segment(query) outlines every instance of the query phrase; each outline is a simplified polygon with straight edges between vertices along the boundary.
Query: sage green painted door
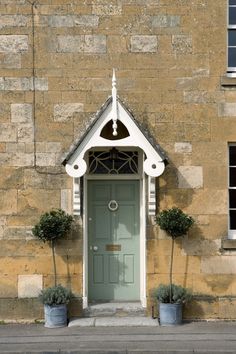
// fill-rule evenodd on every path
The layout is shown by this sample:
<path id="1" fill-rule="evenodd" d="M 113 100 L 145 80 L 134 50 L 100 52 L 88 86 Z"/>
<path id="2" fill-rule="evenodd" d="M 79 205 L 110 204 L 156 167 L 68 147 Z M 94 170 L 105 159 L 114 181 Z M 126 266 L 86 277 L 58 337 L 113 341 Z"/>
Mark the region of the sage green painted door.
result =
<path id="1" fill-rule="evenodd" d="M 88 270 L 89 274 L 89 300 L 119 300 L 139 300 L 140 296 L 140 241 L 139 233 L 140 228 L 139 223 L 140 208 L 139 197 L 139 181 L 130 180 L 122 181 L 102 181 L 88 181 L 88 234 L 89 242 L 88 246 L 89 258 Z"/>

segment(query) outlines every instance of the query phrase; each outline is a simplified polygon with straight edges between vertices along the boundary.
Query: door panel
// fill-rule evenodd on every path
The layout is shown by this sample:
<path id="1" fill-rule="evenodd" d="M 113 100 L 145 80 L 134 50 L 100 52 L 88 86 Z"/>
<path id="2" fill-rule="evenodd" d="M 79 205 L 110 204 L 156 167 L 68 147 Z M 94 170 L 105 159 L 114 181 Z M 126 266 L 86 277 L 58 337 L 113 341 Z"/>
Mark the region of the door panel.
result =
<path id="1" fill-rule="evenodd" d="M 134 282 L 134 256 L 132 255 L 124 255 L 124 266 L 125 272 L 124 279 L 125 283 L 133 284 Z"/>
<path id="2" fill-rule="evenodd" d="M 102 255 L 94 255 L 93 260 L 93 282 L 96 284 L 103 284 L 104 282 L 104 256 Z"/>
<path id="3" fill-rule="evenodd" d="M 88 209 L 89 271 L 89 300 L 139 300 L 140 276 L 140 270 L 139 223 L 139 181 L 102 181 L 88 181 Z M 115 201 L 118 206 L 117 210 L 112 210 L 109 207 L 109 201 Z"/>
<path id="4" fill-rule="evenodd" d="M 135 234 L 136 230 L 135 231 L 136 225 L 130 222 L 134 220 L 135 220 L 135 213 L 136 209 L 134 205 L 123 205 L 117 212 L 117 218 L 116 231 L 115 229 L 117 240 L 124 239 L 132 239 L 133 235 Z"/>
<path id="5" fill-rule="evenodd" d="M 106 205 L 99 205 L 95 204 L 95 206 L 94 210 L 92 214 L 92 219 L 94 223 L 93 233 L 94 237 L 94 240 L 101 239 L 109 240 L 110 238 L 111 225 L 111 221 L 109 217 L 109 211 Z M 101 222 L 102 219 L 106 220 L 106 222 Z"/>
<path id="6" fill-rule="evenodd" d="M 118 284 L 119 282 L 119 255 L 113 254 L 115 255 L 111 255 L 107 256 L 109 257 L 108 271 L 109 273 L 109 282 L 111 283 Z"/>

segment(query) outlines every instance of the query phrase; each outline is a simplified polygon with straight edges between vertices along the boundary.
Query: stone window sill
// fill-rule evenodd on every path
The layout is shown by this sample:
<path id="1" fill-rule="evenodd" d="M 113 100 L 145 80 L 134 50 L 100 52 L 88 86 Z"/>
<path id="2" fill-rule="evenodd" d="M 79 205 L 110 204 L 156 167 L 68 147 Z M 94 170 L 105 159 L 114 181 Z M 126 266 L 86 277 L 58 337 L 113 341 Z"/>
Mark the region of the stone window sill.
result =
<path id="1" fill-rule="evenodd" d="M 222 242 L 222 248 L 228 250 L 236 250 L 236 239 L 223 239 Z"/>
<path id="2" fill-rule="evenodd" d="M 231 77 L 226 75 L 228 74 L 225 74 L 225 75 L 221 77 L 221 87 L 224 89 L 236 89 L 236 77 Z"/>

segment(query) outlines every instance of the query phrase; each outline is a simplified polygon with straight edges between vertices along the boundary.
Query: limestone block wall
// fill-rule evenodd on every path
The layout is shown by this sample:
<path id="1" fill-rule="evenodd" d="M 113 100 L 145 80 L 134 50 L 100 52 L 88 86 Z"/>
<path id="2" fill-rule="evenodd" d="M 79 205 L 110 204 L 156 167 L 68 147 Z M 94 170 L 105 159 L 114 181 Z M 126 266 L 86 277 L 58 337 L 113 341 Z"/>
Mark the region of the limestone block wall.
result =
<path id="1" fill-rule="evenodd" d="M 34 7 L 26 0 L 1 0 L 0 5 L 0 265 L 0 304 L 3 299 L 34 298 L 42 287 L 52 283 L 52 269 L 50 248 L 32 237 L 31 229 L 43 211 L 60 207 L 72 212 L 72 182 L 61 165 L 61 160 L 71 144 L 88 126 L 89 119 L 100 107 L 110 93 L 112 68 L 116 68 L 119 94 L 140 122 L 146 124 L 169 157 L 169 163 L 163 176 L 158 179 L 158 205 L 160 209 L 178 206 L 195 218 L 196 224 L 188 236 L 178 242 L 175 253 L 174 281 L 191 288 L 197 294 L 216 296 L 210 303 L 202 299 L 186 309 L 185 317 L 218 318 L 233 317 L 229 301 L 234 301 L 236 290 L 235 278 L 236 250 L 222 248 L 222 240 L 228 236 L 228 155 L 227 144 L 236 140 L 236 93 L 234 80 L 226 77 L 226 56 L 227 0 L 221 0 L 109 0 L 37 0 Z M 78 220 L 78 230 L 57 246 L 57 262 L 60 281 L 78 294 L 82 292 L 82 234 Z M 147 276 L 148 296 L 153 287 L 162 282 L 167 282 L 170 257 L 170 240 L 149 220 L 147 231 Z M 16 311 L 14 317 L 20 317 L 20 312 Z M 32 309 L 33 317 L 38 316 Z"/>

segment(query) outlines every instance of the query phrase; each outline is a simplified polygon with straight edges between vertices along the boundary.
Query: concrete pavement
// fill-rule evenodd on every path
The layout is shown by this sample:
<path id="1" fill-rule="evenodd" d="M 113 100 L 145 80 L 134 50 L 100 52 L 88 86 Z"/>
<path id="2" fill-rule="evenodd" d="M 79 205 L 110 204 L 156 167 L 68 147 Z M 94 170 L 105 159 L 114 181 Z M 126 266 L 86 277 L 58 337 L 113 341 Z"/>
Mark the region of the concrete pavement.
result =
<path id="1" fill-rule="evenodd" d="M 224 353 L 236 353 L 236 322 L 194 322 L 175 327 L 163 327 L 159 326 L 155 327 L 70 327 L 54 329 L 44 328 L 43 324 L 36 324 L 24 325 L 20 324 L 0 325 L 0 353 L 17 354 L 21 353 L 48 354 L 56 353 L 65 354 L 86 354 L 90 353 L 97 354 L 151 354 L 158 353 L 172 354 L 182 353 L 186 354 L 193 353 L 205 353 L 209 354 Z"/>

